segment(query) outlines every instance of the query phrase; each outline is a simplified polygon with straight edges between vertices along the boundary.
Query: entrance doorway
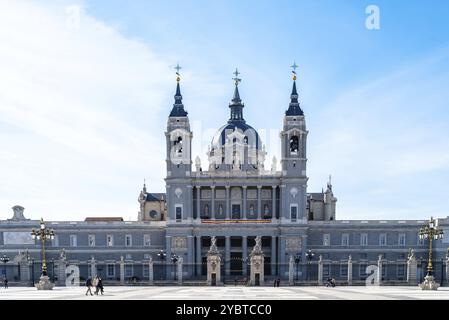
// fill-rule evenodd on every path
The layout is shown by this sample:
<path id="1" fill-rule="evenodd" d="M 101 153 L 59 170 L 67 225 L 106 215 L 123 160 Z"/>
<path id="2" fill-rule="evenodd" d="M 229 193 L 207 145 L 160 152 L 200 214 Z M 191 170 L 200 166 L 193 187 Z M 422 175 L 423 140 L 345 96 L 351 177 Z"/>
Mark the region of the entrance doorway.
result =
<path id="1" fill-rule="evenodd" d="M 230 272 L 230 274 L 235 276 L 239 276 L 243 274 L 242 265 L 242 253 L 240 252 L 231 252 Z"/>
<path id="2" fill-rule="evenodd" d="M 255 286 L 260 286 L 260 273 L 255 273 Z"/>
<path id="3" fill-rule="evenodd" d="M 241 208 L 240 204 L 232 204 L 232 219 L 240 219 L 241 215 Z"/>
<path id="4" fill-rule="evenodd" d="M 216 273 L 212 273 L 211 276 L 211 284 L 212 286 L 216 286 Z"/>

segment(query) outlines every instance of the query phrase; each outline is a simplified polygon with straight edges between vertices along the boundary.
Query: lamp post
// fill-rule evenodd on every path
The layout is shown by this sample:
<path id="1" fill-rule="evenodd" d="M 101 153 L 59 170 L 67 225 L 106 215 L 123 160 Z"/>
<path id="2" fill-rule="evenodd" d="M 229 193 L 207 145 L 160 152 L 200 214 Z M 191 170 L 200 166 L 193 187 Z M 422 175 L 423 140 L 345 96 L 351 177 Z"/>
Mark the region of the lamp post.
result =
<path id="1" fill-rule="evenodd" d="M 295 256 L 296 270 L 296 281 L 299 281 L 299 264 L 301 260 L 301 256 L 299 254 Z"/>
<path id="2" fill-rule="evenodd" d="M 432 255 L 433 247 L 433 240 L 438 240 L 443 238 L 443 233 L 444 233 L 442 229 L 438 227 L 437 223 L 432 216 L 427 225 L 421 228 L 419 232 L 419 240 L 429 240 L 429 253 L 427 273 L 424 282 L 419 285 L 424 290 L 437 290 L 438 286 L 435 282 L 433 275 Z"/>
<path id="3" fill-rule="evenodd" d="M 165 274 L 165 279 L 166 277 L 166 272 L 165 265 L 163 264 L 166 258 L 166 254 L 165 250 L 161 249 L 157 254 L 158 257 L 160 258 L 162 266 L 164 271 L 163 274 Z M 162 277 L 162 272 L 161 275 L 161 280 L 163 280 Z"/>
<path id="4" fill-rule="evenodd" d="M 0 257 L 0 261 L 4 264 L 4 276 L 6 279 L 6 265 L 10 260 L 10 258 L 5 254 L 4 254 Z"/>
<path id="5" fill-rule="evenodd" d="M 171 260 L 173 264 L 174 274 L 174 281 L 178 280 L 177 279 L 176 264 L 177 263 L 179 259 L 179 255 L 178 257 L 177 255 L 173 253 L 171 257 Z"/>
<path id="6" fill-rule="evenodd" d="M 309 282 L 310 278 L 310 267 L 311 261 L 312 261 L 315 254 L 310 248 L 308 251 L 307 249 L 306 256 L 307 261 L 308 260 L 307 275 L 307 279 Z"/>
<path id="7" fill-rule="evenodd" d="M 42 274 L 39 282 L 37 286 L 38 290 L 51 290 L 55 284 L 51 284 L 48 277 L 46 260 L 45 253 L 45 242 L 48 241 L 53 240 L 55 235 L 54 231 L 52 229 L 48 229 L 45 224 L 43 218 L 40 221 L 40 228 L 36 230 L 34 228 L 31 233 L 32 239 L 35 240 L 41 241 L 42 249 Z"/>

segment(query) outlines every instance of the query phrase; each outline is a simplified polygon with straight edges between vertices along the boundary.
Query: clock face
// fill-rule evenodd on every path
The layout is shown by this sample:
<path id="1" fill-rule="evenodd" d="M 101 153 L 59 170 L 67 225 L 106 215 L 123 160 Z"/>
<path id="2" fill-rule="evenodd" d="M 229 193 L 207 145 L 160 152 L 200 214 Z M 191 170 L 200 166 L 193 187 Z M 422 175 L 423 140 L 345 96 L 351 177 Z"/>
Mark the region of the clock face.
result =
<path id="1" fill-rule="evenodd" d="M 157 218 L 158 214 L 158 212 L 154 210 L 151 210 L 149 213 L 150 217 L 153 218 Z"/>

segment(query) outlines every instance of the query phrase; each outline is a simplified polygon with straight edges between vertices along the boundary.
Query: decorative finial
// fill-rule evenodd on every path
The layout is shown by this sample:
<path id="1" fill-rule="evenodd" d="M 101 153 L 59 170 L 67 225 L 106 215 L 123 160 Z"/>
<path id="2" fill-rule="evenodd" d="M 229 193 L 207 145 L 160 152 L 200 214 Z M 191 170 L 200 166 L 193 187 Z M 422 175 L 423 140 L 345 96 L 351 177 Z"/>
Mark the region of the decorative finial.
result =
<path id="1" fill-rule="evenodd" d="M 176 66 L 174 68 L 176 71 L 176 77 L 177 75 L 176 81 L 179 82 L 180 80 L 180 72 L 179 74 L 180 69 L 181 69 L 183 68 L 179 65 L 179 61 Z"/>
<path id="2" fill-rule="evenodd" d="M 236 67 L 236 69 L 234 73 L 232 73 L 236 76 L 233 78 L 231 79 L 233 79 L 236 86 L 238 86 L 239 82 L 241 82 L 241 78 L 238 78 L 238 76 L 240 73 Z"/>
<path id="3" fill-rule="evenodd" d="M 294 70 L 292 70 L 293 78 L 294 82 L 297 78 L 297 75 L 296 70 L 298 67 L 298 65 L 296 65 L 295 60 L 292 66 L 291 64 L 291 68 Z"/>

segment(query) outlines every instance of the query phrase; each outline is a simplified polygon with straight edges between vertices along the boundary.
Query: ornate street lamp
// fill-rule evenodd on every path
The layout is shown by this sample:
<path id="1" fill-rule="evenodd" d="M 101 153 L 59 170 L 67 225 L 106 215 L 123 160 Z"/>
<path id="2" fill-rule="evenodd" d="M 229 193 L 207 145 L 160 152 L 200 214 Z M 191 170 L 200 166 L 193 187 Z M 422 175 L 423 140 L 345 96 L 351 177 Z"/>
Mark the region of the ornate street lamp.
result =
<path id="1" fill-rule="evenodd" d="M 437 290 L 438 286 L 435 282 L 432 274 L 433 272 L 432 258 L 433 244 L 433 240 L 438 240 L 443 238 L 443 233 L 444 233 L 442 229 L 438 227 L 437 223 L 432 217 L 427 225 L 420 229 L 419 234 L 419 240 L 429 240 L 429 253 L 427 273 L 424 282 L 419 285 L 424 290 Z"/>
<path id="2" fill-rule="evenodd" d="M 4 276 L 6 279 L 6 265 L 10 260 L 10 258 L 5 254 L 4 254 L 0 257 L 0 261 L 4 264 Z"/>
<path id="3" fill-rule="evenodd" d="M 35 230 L 35 229 L 32 230 L 31 235 L 33 240 L 40 240 L 42 245 L 42 274 L 40 278 L 40 282 L 36 285 L 39 290 L 51 290 L 55 284 L 51 284 L 48 277 L 46 260 L 45 253 L 45 242 L 47 241 L 54 240 L 55 234 L 53 230 L 47 228 L 42 218 L 40 224 L 40 229 Z"/>
<path id="4" fill-rule="evenodd" d="M 299 281 L 299 264 L 301 261 L 301 255 L 297 254 L 299 255 L 296 255 L 294 259 L 295 259 L 296 269 L 296 281 Z"/>
<path id="5" fill-rule="evenodd" d="M 174 272 L 174 281 L 178 280 L 177 279 L 176 264 L 177 263 L 179 259 L 179 255 L 178 257 L 177 255 L 173 253 L 171 257 L 171 260 L 173 264 Z"/>
<path id="6" fill-rule="evenodd" d="M 167 254 L 166 254 L 165 250 L 161 249 L 157 254 L 157 255 L 160 259 L 161 260 L 162 268 L 164 269 L 165 279 L 166 277 L 166 272 L 165 265 L 162 263 L 165 261 L 166 257 Z M 162 272 L 161 274 L 161 279 L 162 277 Z"/>
<path id="7" fill-rule="evenodd" d="M 315 254 L 312 250 L 308 249 L 310 250 L 307 250 L 306 255 L 305 253 L 306 258 L 308 261 L 307 280 L 310 280 L 310 271 L 311 267 L 310 269 L 311 262 L 313 259 L 315 255 Z"/>

